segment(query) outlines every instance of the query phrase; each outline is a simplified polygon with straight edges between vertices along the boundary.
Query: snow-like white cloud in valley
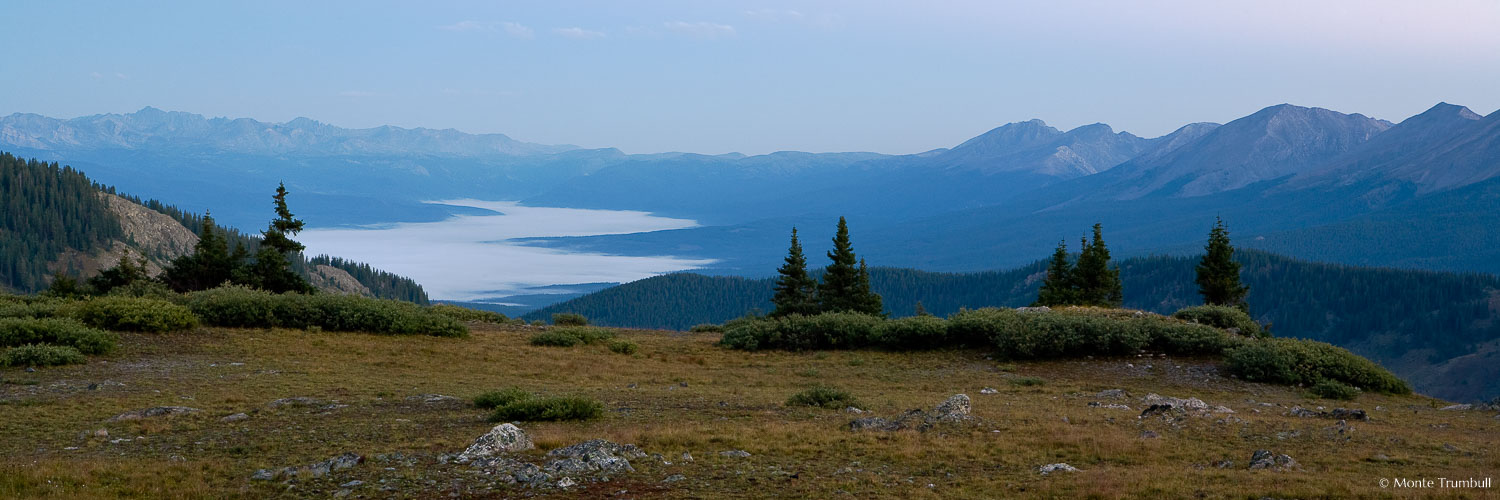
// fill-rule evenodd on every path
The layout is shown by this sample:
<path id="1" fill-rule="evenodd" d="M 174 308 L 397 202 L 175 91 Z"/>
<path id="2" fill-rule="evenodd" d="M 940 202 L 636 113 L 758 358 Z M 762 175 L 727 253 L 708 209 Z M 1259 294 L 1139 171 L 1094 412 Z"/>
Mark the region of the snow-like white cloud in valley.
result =
<path id="1" fill-rule="evenodd" d="M 531 287 L 558 284 L 602 282 L 627 282 L 658 274 L 710 265 L 715 261 L 667 256 L 626 256 L 585 253 L 524 245 L 510 240 L 520 238 L 578 236 L 631 233 L 696 227 L 696 221 L 661 217 L 638 211 L 597 210 L 522 206 L 518 203 L 472 200 L 446 200 L 433 203 L 481 208 L 496 211 L 501 215 L 459 215 L 440 222 L 400 223 L 375 227 L 308 229 L 297 238 L 307 246 L 307 253 L 336 255 L 409 277 L 422 284 L 433 299 L 470 300 L 524 293 Z"/>

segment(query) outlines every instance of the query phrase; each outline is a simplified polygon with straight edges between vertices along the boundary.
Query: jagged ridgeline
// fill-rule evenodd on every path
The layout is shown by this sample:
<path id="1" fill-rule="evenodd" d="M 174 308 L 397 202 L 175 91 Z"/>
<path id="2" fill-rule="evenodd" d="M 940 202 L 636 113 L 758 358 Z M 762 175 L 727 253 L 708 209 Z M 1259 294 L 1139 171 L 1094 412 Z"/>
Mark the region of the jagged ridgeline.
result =
<path id="1" fill-rule="evenodd" d="M 1253 317 L 1271 325 L 1275 336 L 1307 338 L 1332 343 L 1378 361 L 1409 380 L 1426 393 L 1458 400 L 1468 400 L 1500 394 L 1492 356 L 1500 356 L 1500 277 L 1483 274 L 1465 274 L 1313 263 L 1262 252 L 1237 251 L 1243 282 L 1251 287 L 1248 300 Z M 684 329 L 700 323 L 719 323 L 753 310 L 772 311 L 773 280 L 681 274 L 664 275 L 618 286 L 535 311 L 525 318 L 542 320 L 557 312 L 578 312 L 600 325 Z M 883 297 L 887 314 L 910 317 L 918 301 L 930 313 L 945 317 L 961 308 L 1026 306 L 1036 299 L 1046 262 L 1039 262 L 1014 270 L 967 273 L 937 273 L 906 269 L 871 268 L 872 289 Z M 1126 307 L 1168 314 L 1184 307 L 1203 303 L 1193 280 L 1198 257 L 1145 257 L 1120 260 Z"/>
<path id="2" fill-rule="evenodd" d="M 182 226 L 169 228 L 176 232 L 201 237 L 204 214 L 191 213 L 156 199 L 142 200 L 91 181 L 83 172 L 59 164 L 22 159 L 8 153 L 0 153 L 0 204 L 5 208 L 0 217 L 0 291 L 31 293 L 46 289 L 54 272 L 77 276 L 97 272 L 98 267 L 111 265 L 127 249 L 155 263 L 169 262 L 175 252 L 190 251 L 192 244 L 144 244 L 122 227 L 122 216 L 111 205 L 111 199 L 126 201 L 164 215 Z M 320 256 L 292 260 L 292 268 L 323 288 L 427 305 L 429 299 L 421 286 L 410 279 L 338 257 Z M 230 247 L 241 245 L 253 254 L 260 244 L 260 238 L 215 224 L 217 233 L 225 236 Z M 92 263 L 87 256 L 101 257 Z"/>

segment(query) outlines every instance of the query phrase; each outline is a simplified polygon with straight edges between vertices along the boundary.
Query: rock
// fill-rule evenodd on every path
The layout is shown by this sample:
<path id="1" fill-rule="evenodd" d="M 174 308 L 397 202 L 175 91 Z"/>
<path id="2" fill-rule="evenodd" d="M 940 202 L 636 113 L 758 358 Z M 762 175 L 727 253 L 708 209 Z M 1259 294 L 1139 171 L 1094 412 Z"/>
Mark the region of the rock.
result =
<path id="1" fill-rule="evenodd" d="M 99 438 L 108 438 L 109 434 L 107 429 L 102 428 L 96 430 L 92 433 L 94 437 Z"/>
<path id="2" fill-rule="evenodd" d="M 1462 411 L 1469 410 L 1473 409 L 1474 405 L 1470 404 L 1455 404 L 1453 405 L 1447 406 L 1439 409 L 1439 411 Z"/>
<path id="3" fill-rule="evenodd" d="M 1170 405 L 1175 408 L 1191 411 L 1207 410 L 1209 405 L 1197 398 L 1189 398 L 1185 399 L 1162 396 L 1152 393 L 1142 398 L 1143 403 L 1151 405 L 1163 404 Z"/>
<path id="4" fill-rule="evenodd" d="M 1225 406 L 1217 406 L 1210 410 L 1214 413 L 1220 413 L 1231 414 L 1235 413 L 1235 411 Z"/>
<path id="5" fill-rule="evenodd" d="M 683 452 L 682 457 L 681 455 L 681 460 L 685 462 L 693 462 L 694 460 L 693 456 L 688 452 Z"/>
<path id="6" fill-rule="evenodd" d="M 1323 413 L 1303 408 L 1300 406 L 1295 406 L 1289 410 L 1288 415 L 1305 418 L 1314 418 L 1323 416 Z"/>
<path id="7" fill-rule="evenodd" d="M 1460 452 L 1459 448 L 1455 446 L 1450 443 L 1445 443 L 1442 447 L 1443 450 L 1450 452 Z"/>
<path id="8" fill-rule="evenodd" d="M 408 401 L 419 402 L 426 404 L 432 404 L 455 403 L 463 401 L 459 398 L 440 394 L 420 394 L 418 395 L 410 396 L 406 398 Z"/>
<path id="9" fill-rule="evenodd" d="M 1214 466 L 1220 469 L 1226 469 L 1234 467 L 1234 462 L 1231 460 L 1224 460 L 1215 463 Z"/>
<path id="10" fill-rule="evenodd" d="M 282 470 L 260 469 L 251 475 L 251 480 L 270 481 L 275 479 L 281 475 Z"/>
<path id="11" fill-rule="evenodd" d="M 1357 409 L 1336 408 L 1329 413 L 1329 417 L 1344 420 L 1349 420 L 1368 421 L 1369 419 L 1367 413 L 1363 410 Z"/>
<path id="12" fill-rule="evenodd" d="M 859 414 L 864 413 L 864 410 L 862 410 L 856 407 L 851 406 L 846 408 L 846 413 Z"/>
<path id="13" fill-rule="evenodd" d="M 304 407 L 321 406 L 326 405 L 324 401 L 315 398 L 307 397 L 293 397 L 289 398 L 284 398 L 271 401 L 267 406 L 272 409 L 277 409 L 288 406 L 295 407 Z"/>
<path id="14" fill-rule="evenodd" d="M 351 488 L 360 486 L 364 484 L 364 482 L 360 480 L 353 480 L 348 482 L 341 485 L 342 488 Z"/>
<path id="15" fill-rule="evenodd" d="M 504 423 L 493 427 L 490 431 L 476 439 L 471 445 L 458 455 L 457 462 L 464 463 L 478 458 L 489 457 L 498 454 L 533 449 L 534 445 L 529 436 L 517 426 L 509 423 Z"/>
<path id="16" fill-rule="evenodd" d="M 1152 416 L 1170 414 L 1177 408 L 1170 404 L 1153 404 L 1141 413 L 1138 418 L 1147 418 Z"/>
<path id="17" fill-rule="evenodd" d="M 547 456 L 562 457 L 547 464 L 543 469 L 556 474 L 585 474 L 589 473 L 620 474 L 635 471 L 627 458 L 641 458 L 647 455 L 637 447 L 630 444 L 622 445 L 601 439 L 594 439 L 581 443 L 550 451 Z"/>
<path id="18" fill-rule="evenodd" d="M 1080 470 L 1066 463 L 1054 463 L 1056 464 L 1043 465 L 1037 470 L 1043 475 L 1047 475 L 1054 472 L 1076 472 Z"/>
<path id="19" fill-rule="evenodd" d="M 1050 307 L 1046 306 L 1037 306 L 1033 307 L 1020 307 L 1015 309 L 1016 312 L 1027 313 L 1038 313 L 1049 312 L 1051 311 Z"/>
<path id="20" fill-rule="evenodd" d="M 999 391 L 996 389 L 988 387 L 983 387 L 979 392 L 982 394 L 997 394 Z"/>
<path id="21" fill-rule="evenodd" d="M 36 370 L 34 366 L 27 366 L 25 370 L 26 373 L 34 373 Z"/>
<path id="22" fill-rule="evenodd" d="M 1301 468 L 1300 466 L 1292 457 L 1282 454 L 1273 454 L 1271 451 L 1262 449 L 1254 452 L 1250 461 L 1249 469 L 1254 470 L 1266 469 L 1282 471 Z"/>
<path id="23" fill-rule="evenodd" d="M 1159 434 L 1150 430 L 1146 430 L 1141 433 L 1140 437 L 1143 439 L 1150 439 L 1159 438 Z"/>
<path id="24" fill-rule="evenodd" d="M 671 483 L 681 481 L 686 479 L 685 475 L 679 474 L 675 474 L 667 477 L 661 482 L 666 483 Z"/>
<path id="25" fill-rule="evenodd" d="M 732 458 L 747 458 L 751 456 L 751 454 L 743 450 L 731 450 L 729 451 L 725 451 L 718 453 L 722 456 Z"/>
<path id="26" fill-rule="evenodd" d="M 573 487 L 577 485 L 577 481 L 570 477 L 563 477 L 557 481 L 556 486 L 559 488 L 565 489 Z"/>
<path id="27" fill-rule="evenodd" d="M 242 421 L 249 419 L 249 416 L 245 413 L 237 413 L 235 414 L 229 415 L 221 418 L 220 421 L 226 423 Z"/>
<path id="28" fill-rule="evenodd" d="M 318 478 L 335 471 L 351 468 L 363 462 L 364 458 L 356 454 L 347 452 L 335 457 L 301 468 L 296 471 L 296 476 Z"/>
<path id="29" fill-rule="evenodd" d="M 933 417 L 939 422 L 960 422 L 972 419 L 970 415 L 971 409 L 971 400 L 966 394 L 956 394 L 941 403 L 935 408 Z"/>
<path id="30" fill-rule="evenodd" d="M 1110 409 L 1130 410 L 1131 408 L 1127 405 L 1111 403 L 1107 404 L 1095 401 L 1097 402 L 1091 402 L 1087 405 L 1090 407 Z"/>
<path id="31" fill-rule="evenodd" d="M 180 406 L 162 406 L 133 411 L 121 414 L 111 418 L 107 421 L 113 422 L 137 420 L 148 418 L 189 414 L 195 413 L 200 411 L 199 409 Z"/>
<path id="32" fill-rule="evenodd" d="M 1373 462 L 1386 463 L 1393 461 L 1390 457 L 1384 454 L 1376 454 L 1367 460 Z"/>
<path id="33" fill-rule="evenodd" d="M 1105 390 L 1098 393 L 1096 397 L 1103 398 L 1123 398 L 1128 397 L 1128 393 L 1122 389 L 1108 389 L 1110 390 Z"/>

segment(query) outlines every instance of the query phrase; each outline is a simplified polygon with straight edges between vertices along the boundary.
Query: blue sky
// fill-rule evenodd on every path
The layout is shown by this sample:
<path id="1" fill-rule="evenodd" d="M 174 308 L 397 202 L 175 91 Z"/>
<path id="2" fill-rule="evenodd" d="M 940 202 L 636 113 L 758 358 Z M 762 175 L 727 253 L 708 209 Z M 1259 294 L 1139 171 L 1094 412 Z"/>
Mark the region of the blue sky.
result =
<path id="1" fill-rule="evenodd" d="M 1041 2 L 957 1 L 364 2 L 72 2 L 8 0 L 5 7 L 7 41 L 0 45 L 0 113 L 33 112 L 62 118 L 147 107 L 280 122 L 302 115 L 349 128 L 388 124 L 504 133 L 525 141 L 619 148 L 632 153 L 668 151 L 764 153 L 777 150 L 911 152 L 951 146 L 1000 124 L 1037 117 L 1063 129 L 1100 121 L 1149 138 L 1194 121 L 1225 121 L 1285 101 L 1399 121 L 1442 100 L 1466 105 L 1485 115 L 1500 105 L 1500 1 L 1055 1 Z"/>

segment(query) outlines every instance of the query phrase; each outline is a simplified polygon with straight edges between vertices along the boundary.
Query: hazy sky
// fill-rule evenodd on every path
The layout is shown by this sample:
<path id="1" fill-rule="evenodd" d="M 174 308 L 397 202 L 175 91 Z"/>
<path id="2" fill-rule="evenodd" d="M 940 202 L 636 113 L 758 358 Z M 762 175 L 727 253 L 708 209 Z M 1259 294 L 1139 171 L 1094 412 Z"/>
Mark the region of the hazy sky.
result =
<path id="1" fill-rule="evenodd" d="M 117 2 L 5 0 L 6 42 L 0 44 L 0 114 L 31 112 L 64 118 L 107 112 L 131 112 L 147 105 L 208 115 L 283 121 L 302 115 L 349 128 L 387 124 L 505 133 L 524 141 L 620 148 L 632 153 L 668 151 L 764 153 L 777 150 L 911 152 L 951 146 L 1000 124 L 1036 117 L 1063 129 L 1099 121 L 1149 138 L 1194 121 L 1226 121 L 1284 101 L 1399 121 L 1440 101 L 1464 104 L 1485 115 L 1500 105 L 1500 1 L 1346 1 L 854 1 L 342 2 Z"/>

